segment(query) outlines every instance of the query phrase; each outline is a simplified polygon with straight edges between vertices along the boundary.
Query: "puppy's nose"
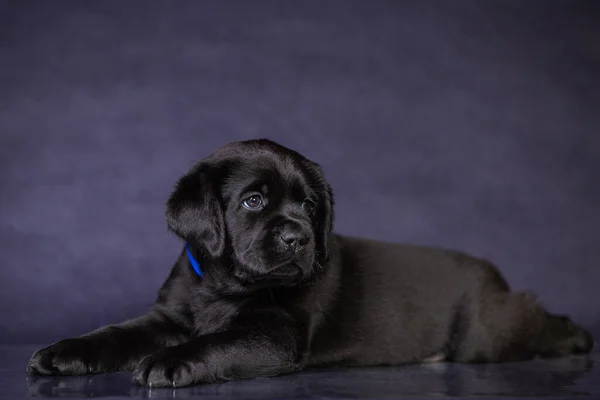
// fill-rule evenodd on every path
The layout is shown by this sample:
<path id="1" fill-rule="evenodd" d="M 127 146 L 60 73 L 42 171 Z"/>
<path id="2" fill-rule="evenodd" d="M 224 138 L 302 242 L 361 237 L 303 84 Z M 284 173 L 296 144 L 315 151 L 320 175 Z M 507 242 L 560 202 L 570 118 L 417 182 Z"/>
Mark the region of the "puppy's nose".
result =
<path id="1" fill-rule="evenodd" d="M 289 231 L 281 233 L 280 238 L 281 242 L 288 248 L 293 250 L 297 250 L 301 247 L 306 244 L 306 239 L 298 232 Z"/>

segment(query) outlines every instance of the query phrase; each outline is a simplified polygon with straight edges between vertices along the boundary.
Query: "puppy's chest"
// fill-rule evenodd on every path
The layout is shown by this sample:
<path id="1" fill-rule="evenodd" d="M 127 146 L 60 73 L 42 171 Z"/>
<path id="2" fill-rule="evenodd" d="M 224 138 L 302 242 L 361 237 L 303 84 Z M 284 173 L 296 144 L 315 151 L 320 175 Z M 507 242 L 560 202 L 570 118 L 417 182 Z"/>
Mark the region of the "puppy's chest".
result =
<path id="1" fill-rule="evenodd" d="M 207 298 L 190 305 L 193 329 L 195 334 L 202 335 L 216 332 L 224 330 L 234 318 L 240 308 L 240 304 L 231 301 L 227 301 L 220 299 L 209 299 Z"/>

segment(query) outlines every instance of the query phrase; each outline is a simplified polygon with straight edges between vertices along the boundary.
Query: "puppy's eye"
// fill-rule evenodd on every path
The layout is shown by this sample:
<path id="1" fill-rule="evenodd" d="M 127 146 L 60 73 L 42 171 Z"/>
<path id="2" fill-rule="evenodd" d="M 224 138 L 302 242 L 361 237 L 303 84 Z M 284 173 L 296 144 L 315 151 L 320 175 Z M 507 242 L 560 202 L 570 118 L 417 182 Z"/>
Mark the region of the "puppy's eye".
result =
<path id="1" fill-rule="evenodd" d="M 316 206 L 316 203 L 311 200 L 307 199 L 303 201 L 302 206 L 303 210 L 308 214 L 312 214 Z"/>
<path id="2" fill-rule="evenodd" d="M 263 205 L 263 199 L 261 195 L 257 194 L 250 196 L 243 201 L 242 204 L 245 208 L 249 209 L 254 210 L 261 208 Z"/>

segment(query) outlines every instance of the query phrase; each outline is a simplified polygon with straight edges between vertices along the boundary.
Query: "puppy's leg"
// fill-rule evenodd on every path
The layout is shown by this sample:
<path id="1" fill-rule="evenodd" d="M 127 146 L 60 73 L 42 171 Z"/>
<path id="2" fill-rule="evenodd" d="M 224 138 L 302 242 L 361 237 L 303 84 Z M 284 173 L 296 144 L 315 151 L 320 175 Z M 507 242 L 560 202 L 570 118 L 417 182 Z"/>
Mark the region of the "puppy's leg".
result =
<path id="1" fill-rule="evenodd" d="M 593 348 L 593 339 L 590 333 L 572 324 L 568 318 L 554 316 L 546 312 L 535 295 L 529 292 L 513 292 L 485 294 L 477 304 L 472 304 L 468 319 L 469 325 L 465 339 L 460 345 L 460 350 L 456 355 L 456 362 L 506 362 L 527 360 L 536 357 L 558 357 L 581 353 L 587 353 Z"/>
<path id="2" fill-rule="evenodd" d="M 77 338 L 66 339 L 53 344 L 34 353 L 27 367 L 29 373 L 39 375 L 81 375 L 97 373 L 106 373 L 124 370 L 132 370 L 143 357 L 165 346 L 180 344 L 187 338 L 184 332 L 171 321 L 158 314 L 149 314 L 144 316 L 118 324 L 104 327 Z"/>
<path id="3" fill-rule="evenodd" d="M 181 345 L 160 350 L 142 360 L 135 370 L 133 376 L 133 381 L 138 384 L 154 387 L 177 387 L 200 383 L 212 383 L 221 381 L 271 376 L 292 372 L 301 369 L 304 363 L 304 353 L 306 342 L 298 324 L 286 315 L 275 313 L 255 313 L 237 319 L 226 331 L 201 336 Z"/>
<path id="4" fill-rule="evenodd" d="M 594 345 L 594 339 L 590 332 L 574 324 L 568 316 L 559 316 L 546 313 L 545 325 L 538 345 L 539 355 L 544 358 L 561 357 L 573 354 L 585 354 L 590 352 Z"/>

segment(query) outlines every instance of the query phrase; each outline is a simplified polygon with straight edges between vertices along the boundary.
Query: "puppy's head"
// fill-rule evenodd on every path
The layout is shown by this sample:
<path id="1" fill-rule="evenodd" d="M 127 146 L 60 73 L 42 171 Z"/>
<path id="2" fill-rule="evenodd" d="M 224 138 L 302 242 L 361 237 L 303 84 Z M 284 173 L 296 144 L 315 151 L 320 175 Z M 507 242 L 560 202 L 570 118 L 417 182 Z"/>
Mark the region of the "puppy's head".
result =
<path id="1" fill-rule="evenodd" d="M 231 143 L 223 147 L 195 166 L 179 180 L 168 202 L 166 215 L 169 228 L 203 254 L 205 258 L 231 266 L 231 275 L 246 282 L 267 281 L 295 281 L 309 277 L 315 269 L 324 264 L 329 256 L 328 242 L 332 231 L 333 213 L 332 191 L 320 167 L 296 152 L 265 139 Z"/>

